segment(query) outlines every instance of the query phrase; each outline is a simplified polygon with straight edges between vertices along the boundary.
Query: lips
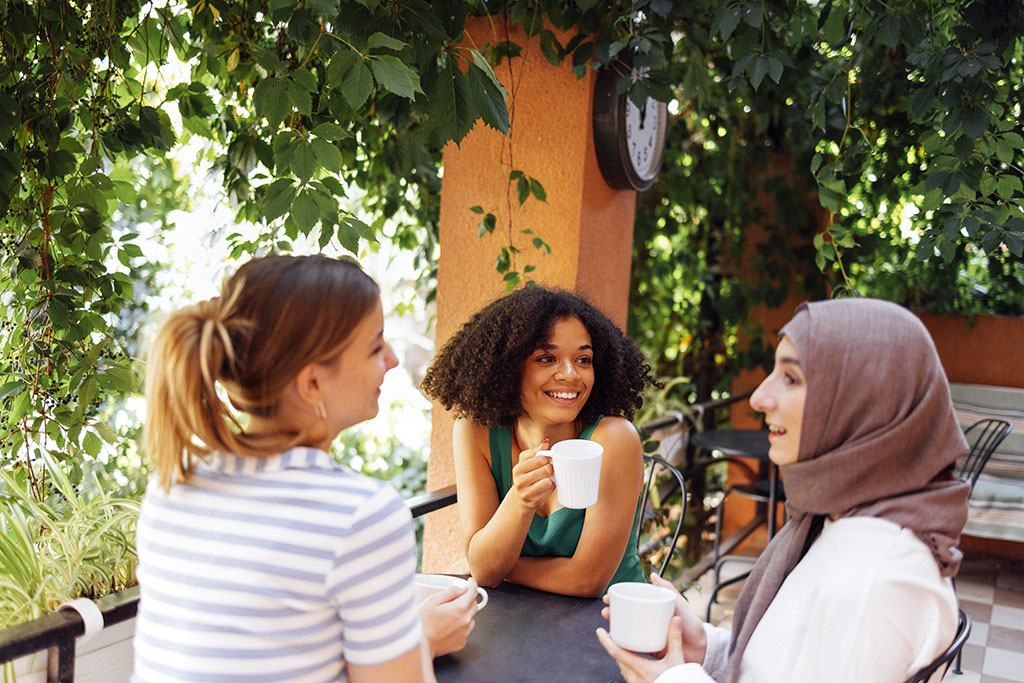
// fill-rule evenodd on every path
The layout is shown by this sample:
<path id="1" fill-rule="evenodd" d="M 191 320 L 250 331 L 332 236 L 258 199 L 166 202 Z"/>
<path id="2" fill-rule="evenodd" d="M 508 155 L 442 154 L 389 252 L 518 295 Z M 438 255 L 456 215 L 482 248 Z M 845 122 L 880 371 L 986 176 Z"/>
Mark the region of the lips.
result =
<path id="1" fill-rule="evenodd" d="M 547 391 L 543 393 L 548 396 L 559 401 L 573 401 L 580 396 L 582 392 L 578 391 L 572 391 L 561 390 L 557 391 Z"/>

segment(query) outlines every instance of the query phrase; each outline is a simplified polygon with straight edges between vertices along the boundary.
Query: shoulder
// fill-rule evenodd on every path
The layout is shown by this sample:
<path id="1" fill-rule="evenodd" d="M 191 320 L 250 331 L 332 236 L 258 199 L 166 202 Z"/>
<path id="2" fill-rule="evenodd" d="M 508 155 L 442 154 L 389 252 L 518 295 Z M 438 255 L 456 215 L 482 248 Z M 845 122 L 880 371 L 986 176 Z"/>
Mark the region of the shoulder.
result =
<path id="1" fill-rule="evenodd" d="M 622 445 L 640 443 L 640 438 L 637 430 L 631 422 L 621 417 L 609 416 L 601 419 L 594 430 L 591 439 L 603 443 L 610 443 Z"/>
<path id="2" fill-rule="evenodd" d="M 453 428 L 453 434 L 456 439 L 469 441 L 486 443 L 489 437 L 490 428 L 478 424 L 468 418 L 460 418 L 455 420 Z"/>
<path id="3" fill-rule="evenodd" d="M 801 562 L 803 571 L 811 570 L 820 577 L 821 587 L 836 599 L 862 604 L 873 604 L 883 608 L 893 600 L 897 606 L 912 598 L 919 603 L 933 601 L 945 604 L 952 593 L 950 582 L 942 577 L 930 550 L 913 532 L 885 519 L 869 517 L 849 517 L 829 524 Z"/>

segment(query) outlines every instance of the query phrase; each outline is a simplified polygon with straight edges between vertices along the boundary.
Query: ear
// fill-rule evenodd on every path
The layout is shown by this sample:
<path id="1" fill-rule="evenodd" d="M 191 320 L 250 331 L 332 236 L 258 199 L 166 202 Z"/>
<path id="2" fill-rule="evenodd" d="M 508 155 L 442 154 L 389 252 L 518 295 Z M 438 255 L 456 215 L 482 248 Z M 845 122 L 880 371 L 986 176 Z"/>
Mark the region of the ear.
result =
<path id="1" fill-rule="evenodd" d="M 323 367 L 316 363 L 309 363 L 301 368 L 294 381 L 294 386 L 299 397 L 310 405 L 316 405 L 322 398 L 320 380 L 320 375 Z"/>

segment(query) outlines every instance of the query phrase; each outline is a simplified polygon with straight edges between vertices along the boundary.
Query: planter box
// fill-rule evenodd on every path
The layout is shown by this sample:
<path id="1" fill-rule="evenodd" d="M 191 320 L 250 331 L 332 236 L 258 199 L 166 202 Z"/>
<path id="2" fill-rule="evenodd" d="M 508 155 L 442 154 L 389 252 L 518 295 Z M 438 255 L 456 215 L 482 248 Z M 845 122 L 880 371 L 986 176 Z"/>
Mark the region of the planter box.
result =
<path id="1" fill-rule="evenodd" d="M 0 630 L 0 670 L 5 676 L 14 673 L 14 683 L 47 683 L 50 654 L 61 660 L 53 663 L 55 681 L 82 683 L 128 683 L 133 667 L 133 639 L 140 590 L 135 586 L 97 600 L 96 605 L 103 617 L 104 628 L 81 644 L 78 638 L 84 632 L 85 622 L 79 613 L 64 610 Z"/>
<path id="2" fill-rule="evenodd" d="M 128 620 L 106 627 L 97 635 L 76 649 L 75 674 L 75 683 L 128 683 L 133 667 L 133 649 L 132 642 L 135 626 L 135 617 Z M 48 652 L 44 650 L 21 658 L 14 661 L 15 683 L 47 683 Z"/>

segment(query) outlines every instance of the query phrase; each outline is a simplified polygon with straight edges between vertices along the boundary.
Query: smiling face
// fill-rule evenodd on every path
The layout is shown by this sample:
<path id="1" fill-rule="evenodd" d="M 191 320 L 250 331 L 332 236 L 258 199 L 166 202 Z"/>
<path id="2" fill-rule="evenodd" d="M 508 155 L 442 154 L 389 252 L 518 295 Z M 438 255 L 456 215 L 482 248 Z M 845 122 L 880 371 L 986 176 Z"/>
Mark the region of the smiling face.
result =
<path id="1" fill-rule="evenodd" d="M 752 409 L 764 413 L 769 432 L 770 445 L 769 458 L 779 466 L 798 462 L 800 439 L 806 393 L 806 379 L 795 347 L 788 337 L 783 337 L 776 350 L 774 368 L 771 374 L 759 385 L 750 398 Z"/>
<path id="2" fill-rule="evenodd" d="M 589 397 L 594 384 L 593 353 L 590 336 L 582 322 L 576 318 L 567 318 L 555 321 L 548 339 L 540 345 L 524 362 L 521 380 L 521 404 L 523 413 L 533 421 L 554 424 L 568 423 L 574 421 Z"/>

